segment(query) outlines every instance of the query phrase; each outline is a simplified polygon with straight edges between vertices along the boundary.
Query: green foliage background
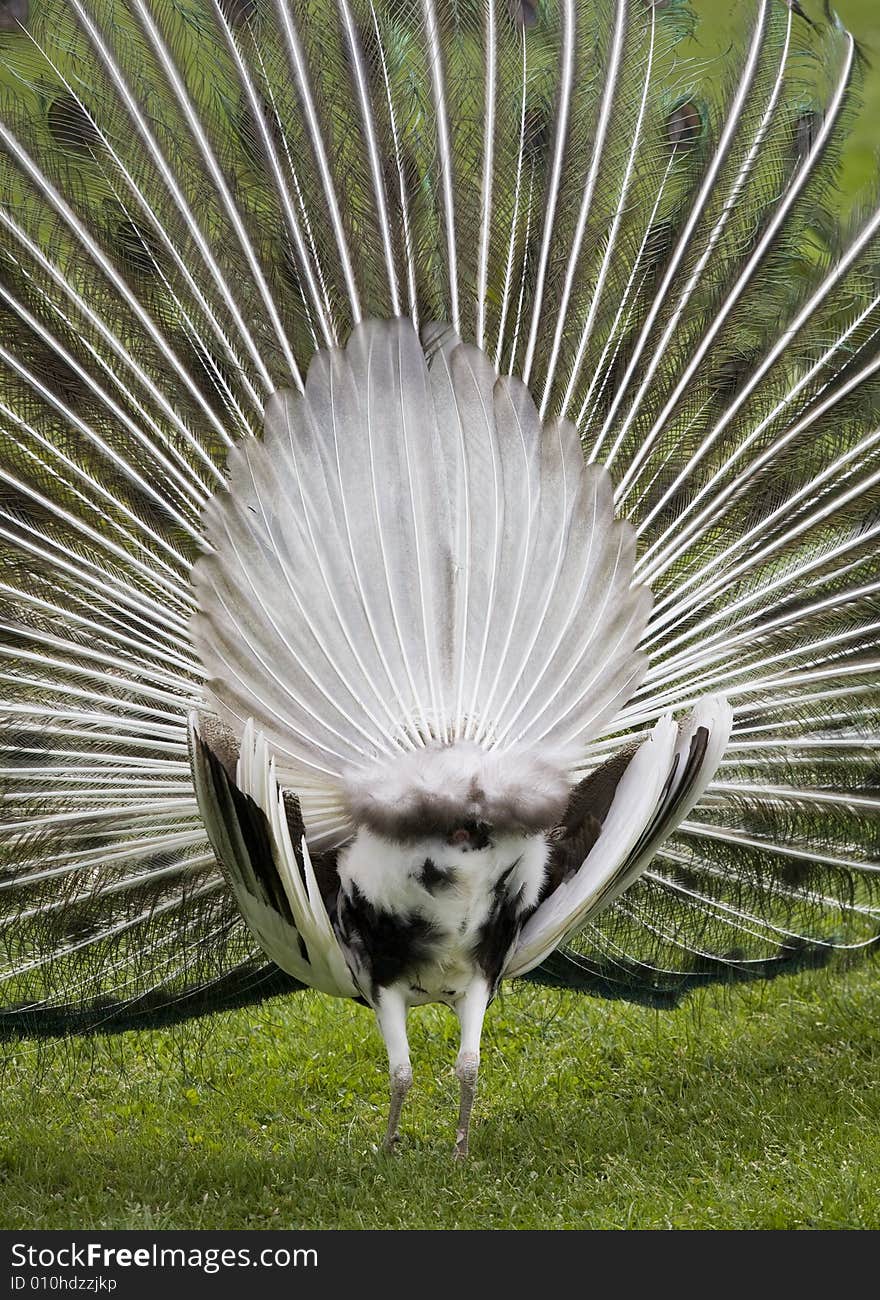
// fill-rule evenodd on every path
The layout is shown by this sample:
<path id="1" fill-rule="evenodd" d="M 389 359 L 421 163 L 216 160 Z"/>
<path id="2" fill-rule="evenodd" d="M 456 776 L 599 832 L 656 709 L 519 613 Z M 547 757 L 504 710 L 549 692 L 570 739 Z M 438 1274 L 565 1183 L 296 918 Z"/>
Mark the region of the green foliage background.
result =
<path id="1" fill-rule="evenodd" d="M 836 0 L 832 7 L 858 41 L 861 54 L 861 73 L 864 83 L 864 102 L 846 154 L 841 178 L 843 207 L 857 207 L 873 202 L 878 172 L 878 149 L 880 145 L 880 7 L 875 0 Z M 741 30 L 741 9 L 751 7 L 752 0 L 692 0 L 691 7 L 699 16 L 700 43 L 694 41 L 691 53 L 710 57 L 722 49 L 736 21 L 734 16 L 738 11 Z"/>
<path id="2" fill-rule="evenodd" d="M 383 1051 L 368 1011 L 308 993 L 171 1032 L 158 1030 L 71 1043 L 6 1045 L 0 1084 L 0 1228 L 558 1227 L 880 1228 L 880 979 L 872 966 L 835 981 L 820 973 L 732 992 L 699 994 L 677 1011 L 661 1013 L 520 987 L 507 990 L 489 1015 L 472 1161 L 459 1168 L 450 1160 L 456 1099 L 454 1020 L 441 1008 L 425 1008 L 411 1017 L 416 1083 L 405 1112 L 403 1149 L 393 1161 L 377 1154 L 387 1101 Z M 862 41 L 867 97 L 844 164 L 842 206 L 859 209 L 875 187 L 880 109 L 880 14 L 875 0 L 839 0 L 839 11 Z M 723 49 L 727 3 L 699 0 L 708 54 L 712 31 Z"/>

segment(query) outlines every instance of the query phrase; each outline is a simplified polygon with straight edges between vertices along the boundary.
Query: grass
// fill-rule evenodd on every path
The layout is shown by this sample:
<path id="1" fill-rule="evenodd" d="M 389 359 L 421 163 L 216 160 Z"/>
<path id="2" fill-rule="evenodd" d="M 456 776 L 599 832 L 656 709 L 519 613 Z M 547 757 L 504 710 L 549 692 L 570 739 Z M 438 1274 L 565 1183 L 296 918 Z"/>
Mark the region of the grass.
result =
<path id="1" fill-rule="evenodd" d="M 80 1042 L 14 1049 L 0 1080 L 5 1139 L 0 1154 L 0 1228 L 41 1228 L 880 1228 L 880 981 L 870 966 L 839 980 L 819 972 L 730 994 L 702 994 L 671 1014 L 523 987 L 510 988 L 490 1013 L 471 1161 L 459 1168 L 450 1157 L 456 1100 L 454 1021 L 441 1008 L 425 1008 L 411 1017 L 416 1084 L 405 1112 L 403 1149 L 393 1159 L 376 1152 L 384 1121 L 386 1079 L 380 1044 L 368 1011 L 311 994 L 280 999 L 257 1010 L 231 1013 L 184 1031 L 152 1031 Z"/>

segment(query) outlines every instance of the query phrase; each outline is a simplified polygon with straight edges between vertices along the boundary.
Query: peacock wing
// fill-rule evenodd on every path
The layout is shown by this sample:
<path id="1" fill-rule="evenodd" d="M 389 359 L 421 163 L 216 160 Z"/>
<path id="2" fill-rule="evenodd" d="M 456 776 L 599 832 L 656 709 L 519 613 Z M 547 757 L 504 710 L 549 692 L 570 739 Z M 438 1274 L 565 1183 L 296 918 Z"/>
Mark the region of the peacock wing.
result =
<path id="1" fill-rule="evenodd" d="M 312 862 L 298 801 L 280 789 L 275 778 L 275 764 L 264 736 L 248 722 L 242 741 L 234 782 L 219 759 L 201 737 L 194 718 L 190 723 L 191 754 L 196 795 L 211 844 L 226 873 L 242 915 L 268 957 L 300 983 L 337 996 L 358 997 L 358 992 L 331 922 L 339 886 L 334 861 Z"/>
<path id="2" fill-rule="evenodd" d="M 716 769 L 731 732 L 732 712 L 724 699 L 708 697 L 678 726 L 668 715 L 660 719 L 648 737 L 632 751 L 624 752 L 579 784 L 572 792 L 566 817 L 552 845 L 547 885 L 536 909 L 524 925 L 504 972 L 509 977 L 524 975 L 537 966 L 571 936 L 603 913 L 642 876 L 660 847 L 698 801 Z"/>

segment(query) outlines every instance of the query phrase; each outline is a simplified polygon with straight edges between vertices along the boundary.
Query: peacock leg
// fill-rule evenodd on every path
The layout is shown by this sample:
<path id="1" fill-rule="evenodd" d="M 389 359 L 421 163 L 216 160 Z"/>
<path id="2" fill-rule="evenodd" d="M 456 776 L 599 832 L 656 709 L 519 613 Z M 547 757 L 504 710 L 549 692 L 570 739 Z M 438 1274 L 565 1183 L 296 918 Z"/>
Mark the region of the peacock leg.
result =
<path id="1" fill-rule="evenodd" d="M 460 1106 L 453 1158 L 460 1159 L 467 1157 L 470 1121 L 476 1093 L 480 1053 L 480 1044 L 483 1022 L 489 999 L 489 989 L 485 980 L 479 977 L 471 985 L 455 1008 L 461 1028 L 460 1047 L 455 1068 L 455 1072 L 460 1084 Z"/>
<path id="2" fill-rule="evenodd" d="M 388 1053 L 390 1080 L 390 1106 L 387 1130 L 383 1145 L 384 1150 L 393 1151 L 399 1139 L 399 1120 L 404 1099 L 412 1084 L 412 1074 L 406 1028 L 407 1004 L 401 993 L 393 988 L 384 988 L 380 992 L 374 1011 Z"/>

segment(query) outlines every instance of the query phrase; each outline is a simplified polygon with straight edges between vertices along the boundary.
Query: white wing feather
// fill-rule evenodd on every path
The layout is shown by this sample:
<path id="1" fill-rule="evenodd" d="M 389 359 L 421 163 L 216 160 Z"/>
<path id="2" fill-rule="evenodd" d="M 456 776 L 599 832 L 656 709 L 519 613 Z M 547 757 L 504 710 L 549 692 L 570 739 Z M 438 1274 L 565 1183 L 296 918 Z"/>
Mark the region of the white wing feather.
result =
<path id="1" fill-rule="evenodd" d="M 316 878 L 304 835 L 301 840 L 302 872 L 292 842 L 283 799 L 265 738 L 249 720 L 244 730 L 234 786 L 253 803 L 262 815 L 266 843 L 251 844 L 231 799 L 231 782 L 213 768 L 201 743 L 194 716 L 190 720 L 191 755 L 198 805 L 212 846 L 229 879 L 242 915 L 267 956 L 286 972 L 308 986 L 336 996 L 357 997 L 358 991 L 332 926 Z M 286 917 L 261 888 L 258 877 L 274 869 L 290 909 Z M 270 861 L 254 861 L 257 850 L 269 853 Z"/>
<path id="2" fill-rule="evenodd" d="M 669 714 L 661 718 L 646 741 L 638 747 L 619 782 L 599 836 L 579 870 L 550 893 L 525 924 L 503 974 L 507 978 L 519 977 L 535 967 L 593 916 L 602 911 L 637 880 L 650 863 L 661 843 L 671 834 L 699 800 L 718 767 L 732 728 L 732 710 L 721 696 L 703 699 L 678 728 Z M 696 770 L 687 770 L 692 741 L 700 727 L 708 732 L 706 747 Z"/>

